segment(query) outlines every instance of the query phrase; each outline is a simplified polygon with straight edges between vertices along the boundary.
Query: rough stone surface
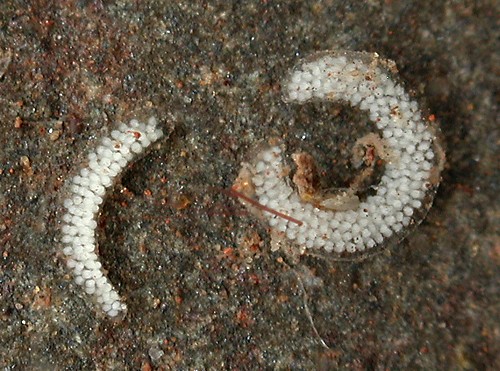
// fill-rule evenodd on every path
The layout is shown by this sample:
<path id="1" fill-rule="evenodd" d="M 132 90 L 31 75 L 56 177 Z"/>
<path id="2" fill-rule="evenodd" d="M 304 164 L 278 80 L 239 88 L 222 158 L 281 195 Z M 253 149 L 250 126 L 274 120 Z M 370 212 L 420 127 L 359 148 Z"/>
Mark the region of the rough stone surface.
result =
<path id="1" fill-rule="evenodd" d="M 0 362 L 1 370 L 92 369 L 471 369 L 499 369 L 499 266 L 500 260 L 497 96 L 498 36 L 494 1 L 401 1 L 245 1 L 176 2 L 26 1 L 5 0 L 0 9 Z M 313 155 L 327 174 L 325 186 L 345 184 L 352 174 L 348 156 L 356 140 L 371 131 L 363 114 L 341 105 L 315 103 L 299 106 L 283 103 L 279 83 L 300 58 L 320 50 L 337 48 L 370 51 L 395 61 L 407 89 L 441 124 L 448 160 L 435 201 L 425 221 L 403 241 L 363 260 L 338 261 L 304 257 L 298 260 L 271 250 L 268 231 L 237 202 L 222 191 L 233 182 L 248 152 L 259 140 L 279 135 L 291 151 L 302 149 Z M 115 322 L 106 318 L 73 281 L 63 262 L 60 225 L 64 182 L 103 135 L 110 133 L 117 121 L 130 119 L 138 109 L 153 112 L 165 129 L 176 126 L 171 135 L 158 142 L 150 152 L 132 164 L 107 194 L 97 228 L 100 258 L 128 307 L 128 316 Z"/>

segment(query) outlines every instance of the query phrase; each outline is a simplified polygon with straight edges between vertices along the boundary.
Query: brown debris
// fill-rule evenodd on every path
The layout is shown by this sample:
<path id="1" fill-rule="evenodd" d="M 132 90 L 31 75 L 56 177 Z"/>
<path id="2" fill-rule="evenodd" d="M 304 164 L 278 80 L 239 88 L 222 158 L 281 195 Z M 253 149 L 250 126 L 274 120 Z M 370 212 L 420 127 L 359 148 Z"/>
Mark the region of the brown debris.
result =
<path id="1" fill-rule="evenodd" d="M 33 170 L 31 164 L 31 162 L 28 156 L 21 156 L 19 162 L 21 166 L 23 171 L 26 175 L 31 176 L 33 175 Z"/>
<path id="2" fill-rule="evenodd" d="M 172 207 L 176 209 L 177 210 L 183 210 L 187 208 L 191 205 L 192 202 L 190 198 L 184 194 L 180 194 L 175 196 L 171 199 Z"/>
<path id="3" fill-rule="evenodd" d="M 53 129 L 49 129 L 49 139 L 52 141 L 56 141 L 61 135 L 63 131 L 63 122 L 61 121 L 57 121 L 55 124 Z"/>
<path id="4" fill-rule="evenodd" d="M 36 310 L 46 309 L 47 308 L 51 306 L 52 293 L 51 289 L 49 287 L 41 288 L 37 286 L 36 286 L 34 290 L 33 289 L 34 298 L 32 304 L 32 308 Z"/>
<path id="5" fill-rule="evenodd" d="M 310 154 L 303 152 L 292 154 L 292 158 L 296 164 L 297 168 L 292 180 L 296 187 L 300 198 L 305 202 L 311 203 L 317 208 L 340 211 L 351 210 L 358 206 L 359 200 L 355 193 L 358 188 L 340 189 L 327 193 L 318 189 L 318 172 L 313 158 Z"/>
<path id="6" fill-rule="evenodd" d="M 433 147 L 436 157 L 436 165 L 431 169 L 431 173 L 429 178 L 429 182 L 434 186 L 436 186 L 440 183 L 441 179 L 441 174 L 445 166 L 446 162 L 446 154 L 443 148 L 438 140 L 433 140 Z"/>
<path id="7" fill-rule="evenodd" d="M 305 201 L 309 201 L 313 200 L 318 191 L 317 189 L 318 183 L 318 172 L 313 157 L 309 154 L 305 152 L 301 152 L 292 154 L 292 158 L 297 166 L 297 169 L 293 177 L 293 182 L 296 186 L 300 197 Z"/>

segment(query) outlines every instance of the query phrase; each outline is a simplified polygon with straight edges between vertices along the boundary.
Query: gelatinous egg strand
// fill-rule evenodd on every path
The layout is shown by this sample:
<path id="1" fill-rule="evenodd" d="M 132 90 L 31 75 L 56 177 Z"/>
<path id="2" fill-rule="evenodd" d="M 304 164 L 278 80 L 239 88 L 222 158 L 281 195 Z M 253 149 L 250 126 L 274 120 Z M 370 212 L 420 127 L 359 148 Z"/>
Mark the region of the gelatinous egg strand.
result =
<path id="1" fill-rule="evenodd" d="M 412 223 L 415 211 L 423 207 L 424 198 L 433 185 L 431 180 L 440 169 L 436 159 L 439 144 L 433 130 L 422 117 L 416 102 L 412 101 L 402 87 L 391 78 L 391 69 L 396 68 L 388 61 L 383 61 L 375 54 L 355 52 L 323 53 L 318 57 L 309 60 L 295 69 L 284 85 L 285 102 L 304 103 L 314 99 L 345 102 L 366 112 L 381 133 L 381 140 L 387 148 L 390 157 L 385 163 L 385 169 L 374 195 L 370 195 L 351 210 L 336 211 L 320 208 L 302 198 L 290 183 L 283 156 L 283 146 L 276 143 L 265 148 L 250 163 L 246 163 L 235 185 L 236 189 L 241 189 L 242 182 L 253 184 L 246 196 L 253 196 L 261 204 L 303 222 L 299 225 L 270 213 L 260 212 L 274 230 L 291 241 L 308 249 L 322 249 L 340 253 L 362 251 L 380 244 Z"/>
<path id="2" fill-rule="evenodd" d="M 135 119 L 126 124 L 119 125 L 118 129 L 111 132 L 111 136 L 103 138 L 101 144 L 92 152 L 88 156 L 88 164 L 80 170 L 78 174 L 69 180 L 69 196 L 63 201 L 66 212 L 63 216 L 62 233 L 63 251 L 67 258 L 67 265 L 73 272 L 75 282 L 83 287 L 87 293 L 93 295 L 106 314 L 113 317 L 126 310 L 126 305 L 120 301 L 119 295 L 105 276 L 100 262 L 96 253 L 96 241 L 95 232 L 97 225 L 97 215 L 107 188 L 111 186 L 115 178 L 127 165 L 134 156 L 140 153 L 151 144 L 163 136 L 161 129 L 157 128 L 157 120 L 152 116 L 147 123 L 142 123 Z"/>

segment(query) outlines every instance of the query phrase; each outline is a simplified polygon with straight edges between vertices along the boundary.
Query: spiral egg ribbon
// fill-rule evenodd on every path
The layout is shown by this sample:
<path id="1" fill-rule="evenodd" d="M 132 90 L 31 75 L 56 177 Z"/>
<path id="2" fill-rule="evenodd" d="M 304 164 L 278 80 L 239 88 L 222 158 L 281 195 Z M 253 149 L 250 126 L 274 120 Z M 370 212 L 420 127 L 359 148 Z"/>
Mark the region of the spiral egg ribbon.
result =
<path id="1" fill-rule="evenodd" d="M 415 211 L 423 207 L 424 198 L 435 185 L 436 172 L 440 171 L 440 164 L 436 164 L 440 149 L 434 130 L 423 117 L 416 102 L 412 101 L 401 85 L 391 78 L 395 65 L 389 61 L 381 60 L 376 53 L 349 52 L 325 52 L 311 58 L 295 68 L 284 85 L 284 101 L 302 104 L 314 100 L 338 101 L 346 103 L 368 113 L 369 117 L 381 134 L 381 139 L 390 155 L 385 164 L 385 171 L 376 187 L 376 193 L 367 197 L 350 210 L 330 210 L 318 207 L 302 198 L 290 183 L 284 160 L 283 146 L 276 143 L 268 146 L 255 156 L 252 162 L 244 164 L 245 181 L 251 184 L 249 196 L 253 196 L 261 206 L 277 211 L 273 213 L 259 211 L 274 230 L 292 242 L 302 246 L 306 249 L 323 249 L 327 252 L 357 252 L 379 245 L 414 222 Z M 277 213 L 286 214 L 287 218 L 278 217 Z M 241 174 L 235 186 L 241 185 Z"/>

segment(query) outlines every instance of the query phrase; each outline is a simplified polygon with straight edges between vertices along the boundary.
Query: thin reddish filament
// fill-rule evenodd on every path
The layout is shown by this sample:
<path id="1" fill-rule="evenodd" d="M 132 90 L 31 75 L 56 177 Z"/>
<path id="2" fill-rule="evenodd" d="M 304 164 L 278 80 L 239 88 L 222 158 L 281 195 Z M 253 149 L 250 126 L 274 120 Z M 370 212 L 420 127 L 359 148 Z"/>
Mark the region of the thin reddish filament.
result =
<path id="1" fill-rule="evenodd" d="M 268 212 L 301 226 L 303 225 L 303 222 L 278 211 L 263 205 L 253 199 L 234 189 L 230 188 L 231 189 L 223 189 L 223 192 L 230 196 L 237 198 L 240 198 L 256 207 L 260 209 Z"/>

